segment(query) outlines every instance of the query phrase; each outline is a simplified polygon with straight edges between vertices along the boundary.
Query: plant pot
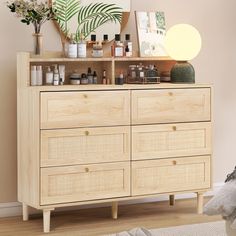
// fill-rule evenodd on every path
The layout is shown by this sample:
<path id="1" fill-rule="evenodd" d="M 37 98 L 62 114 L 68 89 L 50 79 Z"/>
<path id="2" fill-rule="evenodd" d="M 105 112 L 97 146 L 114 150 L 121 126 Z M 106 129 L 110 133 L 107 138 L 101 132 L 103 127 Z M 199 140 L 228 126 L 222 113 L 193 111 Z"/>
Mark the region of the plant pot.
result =
<path id="1" fill-rule="evenodd" d="M 39 33 L 35 33 L 33 34 L 34 42 L 34 53 L 35 55 L 39 55 L 42 56 L 43 52 L 43 35 Z"/>

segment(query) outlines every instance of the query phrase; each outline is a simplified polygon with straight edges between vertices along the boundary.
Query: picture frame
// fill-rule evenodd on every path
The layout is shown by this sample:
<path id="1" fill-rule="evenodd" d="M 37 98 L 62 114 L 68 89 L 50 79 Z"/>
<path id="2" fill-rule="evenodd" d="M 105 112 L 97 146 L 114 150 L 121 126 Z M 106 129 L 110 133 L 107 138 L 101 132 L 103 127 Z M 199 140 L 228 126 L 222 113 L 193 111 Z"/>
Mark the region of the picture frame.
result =
<path id="1" fill-rule="evenodd" d="M 151 57 L 164 56 L 168 56 L 168 55 L 165 49 L 164 43 L 166 32 L 165 16 L 164 12 L 160 11 L 154 12 L 150 12 L 136 11 L 135 13 L 138 38 L 139 50 L 139 56 L 142 57 Z"/>

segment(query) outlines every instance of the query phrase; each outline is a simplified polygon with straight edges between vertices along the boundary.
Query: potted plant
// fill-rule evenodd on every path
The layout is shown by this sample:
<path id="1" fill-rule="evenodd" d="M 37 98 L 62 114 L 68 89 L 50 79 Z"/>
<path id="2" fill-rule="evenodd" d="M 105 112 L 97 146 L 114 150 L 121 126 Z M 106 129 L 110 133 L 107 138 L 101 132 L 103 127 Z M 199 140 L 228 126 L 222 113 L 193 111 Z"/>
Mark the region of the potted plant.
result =
<path id="1" fill-rule="evenodd" d="M 47 3 L 47 1 L 38 3 L 37 0 L 15 0 L 11 1 L 7 1 L 7 7 L 9 8 L 11 12 L 15 14 L 15 16 L 21 18 L 21 22 L 27 25 L 28 25 L 32 24 L 34 28 L 34 44 L 35 46 L 34 51 L 36 55 L 41 55 L 42 53 L 42 39 L 41 28 L 44 23 L 49 20 L 54 19 L 55 19 L 55 12 L 52 6 Z"/>
<path id="2" fill-rule="evenodd" d="M 100 26 L 108 22 L 121 23 L 122 15 L 122 8 L 114 4 L 98 3 L 92 3 L 85 6 L 81 6 L 80 0 L 50 0 L 54 3 L 53 8 L 57 13 L 57 17 L 56 21 L 59 26 L 62 43 L 63 51 L 65 54 L 65 44 L 67 40 L 69 40 L 71 35 L 75 34 L 77 43 L 81 38 L 85 39 Z M 78 23 L 76 32 L 70 32 L 69 22 L 75 15 L 77 18 L 77 23 Z"/>

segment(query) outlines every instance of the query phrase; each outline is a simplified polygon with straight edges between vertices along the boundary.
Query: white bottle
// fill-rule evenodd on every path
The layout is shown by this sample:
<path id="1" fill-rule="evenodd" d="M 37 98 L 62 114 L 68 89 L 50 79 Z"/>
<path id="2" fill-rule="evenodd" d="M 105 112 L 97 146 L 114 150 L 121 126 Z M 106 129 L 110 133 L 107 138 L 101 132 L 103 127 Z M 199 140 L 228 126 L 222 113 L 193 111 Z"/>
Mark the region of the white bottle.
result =
<path id="1" fill-rule="evenodd" d="M 60 83 L 63 84 L 64 84 L 65 80 L 65 65 L 59 65 L 59 71 Z"/>
<path id="2" fill-rule="evenodd" d="M 57 67 L 57 65 L 53 65 L 55 66 L 54 70 L 53 81 L 53 85 L 59 85 L 60 77 L 59 78 L 59 73 Z"/>
<path id="3" fill-rule="evenodd" d="M 68 57 L 71 58 L 77 58 L 77 46 L 74 35 L 72 33 L 71 36 L 70 42 L 68 46 Z"/>
<path id="4" fill-rule="evenodd" d="M 36 66 L 31 66 L 31 86 L 36 86 L 37 84 L 37 79 Z"/>
<path id="5" fill-rule="evenodd" d="M 42 86 L 43 84 L 43 75 L 42 66 L 40 65 L 36 67 L 36 72 L 37 84 L 38 86 Z"/>
<path id="6" fill-rule="evenodd" d="M 78 45 L 78 57 L 81 58 L 85 58 L 87 55 L 87 46 L 86 42 L 83 38 L 83 36 L 82 34 L 79 42 Z"/>
<path id="7" fill-rule="evenodd" d="M 47 67 L 46 78 L 46 85 L 52 85 L 53 83 L 53 73 L 50 68 L 50 66 Z"/>

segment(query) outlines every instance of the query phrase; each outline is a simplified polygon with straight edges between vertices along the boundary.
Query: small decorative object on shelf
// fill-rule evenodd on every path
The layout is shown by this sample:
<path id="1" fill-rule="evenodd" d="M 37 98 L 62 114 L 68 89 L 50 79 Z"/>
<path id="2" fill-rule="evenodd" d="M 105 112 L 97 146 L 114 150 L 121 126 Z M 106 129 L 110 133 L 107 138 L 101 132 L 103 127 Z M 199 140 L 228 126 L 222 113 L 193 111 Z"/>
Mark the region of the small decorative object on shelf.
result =
<path id="1" fill-rule="evenodd" d="M 137 65 L 130 65 L 128 70 L 127 83 L 142 84 L 153 84 L 151 83 L 157 84 L 155 83 L 160 83 L 160 79 L 158 71 L 155 65 L 150 65 L 146 67 L 145 67 L 141 64 Z"/>
<path id="2" fill-rule="evenodd" d="M 75 34 L 71 34 L 70 41 L 68 45 L 68 52 L 67 56 L 70 58 L 77 58 L 78 54 L 78 49 L 76 48 L 78 48 L 75 38 Z"/>
<path id="3" fill-rule="evenodd" d="M 78 85 L 81 84 L 81 78 L 80 74 L 79 74 L 75 71 L 74 73 L 70 75 L 70 84 L 74 85 Z"/>
<path id="4" fill-rule="evenodd" d="M 124 83 L 124 75 L 122 71 L 121 71 L 118 77 L 115 78 L 115 84 L 118 85 L 123 85 Z"/>
<path id="5" fill-rule="evenodd" d="M 31 84 L 30 82 L 31 86 L 36 86 L 37 84 L 37 79 L 36 66 L 34 65 L 32 66 L 31 67 Z"/>
<path id="6" fill-rule="evenodd" d="M 102 83 L 103 84 L 107 84 L 106 70 L 103 70 Z"/>
<path id="7" fill-rule="evenodd" d="M 83 34 L 80 34 L 80 39 L 78 43 L 78 58 L 86 58 L 87 54 L 87 45 L 85 40 Z"/>
<path id="8" fill-rule="evenodd" d="M 117 57 L 123 57 L 124 55 L 124 45 L 122 41 L 121 40 L 120 34 L 116 34 L 115 36 L 115 40 L 113 45 L 111 47 L 111 52 L 112 56 Z"/>
<path id="9" fill-rule="evenodd" d="M 64 52 L 65 54 L 65 46 L 67 39 L 68 41 L 70 33 L 75 33 L 77 39 L 81 39 L 81 34 L 84 41 L 87 39 L 91 33 L 95 32 L 96 29 L 102 25 L 108 22 L 121 23 L 122 17 L 122 8 L 114 4 L 98 3 L 92 3 L 82 7 L 80 1 L 76 0 L 51 0 L 54 9 L 57 13 L 57 18 L 56 20 L 59 26 L 60 30 L 61 39 Z M 77 20 L 77 24 L 74 32 L 71 32 L 71 22 L 76 22 L 73 20 Z"/>
<path id="10" fill-rule="evenodd" d="M 46 84 L 47 85 L 53 85 L 53 72 L 51 70 L 50 66 L 47 67 L 46 78 L 46 82 L 45 80 Z"/>
<path id="11" fill-rule="evenodd" d="M 125 56 L 128 57 L 132 57 L 133 52 L 132 54 L 133 47 L 132 46 L 132 41 L 130 39 L 130 34 L 126 34 L 125 37 Z"/>
<path id="12" fill-rule="evenodd" d="M 92 57 L 97 58 L 103 57 L 103 47 L 101 42 L 95 42 L 97 43 L 93 44 Z"/>
<path id="13" fill-rule="evenodd" d="M 47 2 L 43 3 L 43 2 L 39 3 L 35 0 L 15 0 L 13 1 L 9 1 L 7 2 L 7 6 L 10 10 L 12 12 L 18 17 L 21 18 L 21 22 L 26 24 L 28 25 L 32 24 L 34 27 L 34 31 L 35 31 L 33 35 L 34 39 L 34 53 L 37 55 L 42 55 L 43 51 L 42 41 L 43 41 L 41 32 L 41 27 L 46 21 L 50 20 L 55 19 L 55 12 L 52 7 Z"/>
<path id="14" fill-rule="evenodd" d="M 53 85 L 59 85 L 60 81 L 60 78 L 58 69 L 57 65 L 54 65 L 54 74 L 53 81 Z"/>

